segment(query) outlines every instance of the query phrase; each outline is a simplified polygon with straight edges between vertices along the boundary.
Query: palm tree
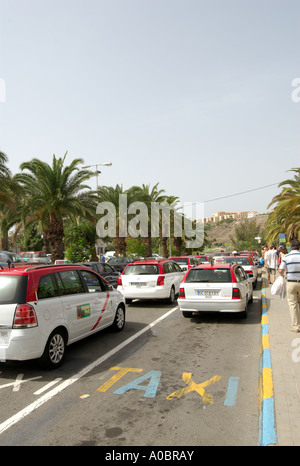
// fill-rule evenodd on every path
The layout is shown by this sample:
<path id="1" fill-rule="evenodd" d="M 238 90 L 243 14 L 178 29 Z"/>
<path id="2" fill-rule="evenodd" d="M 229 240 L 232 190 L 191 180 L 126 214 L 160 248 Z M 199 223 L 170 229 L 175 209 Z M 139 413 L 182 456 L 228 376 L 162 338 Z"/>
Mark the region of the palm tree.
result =
<path id="1" fill-rule="evenodd" d="M 64 255 L 64 220 L 70 218 L 78 216 L 84 217 L 92 217 L 95 212 L 95 197 L 92 192 L 84 191 L 91 188 L 83 183 L 93 175 L 93 171 L 79 170 L 78 165 L 83 163 L 83 159 L 75 159 L 68 165 L 64 166 L 67 153 L 61 158 L 57 158 L 53 154 L 52 165 L 35 158 L 28 162 L 22 163 L 20 167 L 23 173 L 16 175 L 17 180 L 24 190 L 25 196 L 25 201 L 23 207 L 23 214 L 30 215 L 41 223 L 45 237 L 49 242 L 51 249 L 51 254 L 53 263 L 57 259 L 63 259 Z"/>
<path id="2" fill-rule="evenodd" d="M 126 208 L 126 218 L 123 218 L 123 213 L 120 208 L 120 195 L 127 195 L 131 200 L 130 191 L 124 191 L 122 185 L 116 185 L 116 188 L 105 186 L 99 187 L 97 192 L 98 196 L 98 202 L 103 203 L 110 203 L 114 208 L 115 218 L 111 219 L 115 224 L 115 231 L 113 236 L 113 240 L 115 245 L 115 255 L 121 255 L 126 256 L 126 246 L 127 226 L 127 205 Z M 126 234 L 120 230 L 126 230 Z M 103 239 L 104 231 L 101 237 Z M 126 221 L 126 224 L 124 226 L 124 221 Z"/>
<path id="3" fill-rule="evenodd" d="M 300 230 L 300 168 L 294 168 L 291 170 L 296 173 L 293 179 L 289 179 L 282 182 L 277 186 L 281 187 L 285 186 L 281 193 L 274 197 L 268 207 L 277 204 L 266 222 L 266 227 L 268 231 L 267 238 L 268 241 L 272 241 L 277 237 L 279 233 L 286 233 L 287 238 L 290 240 L 298 237 Z"/>
<path id="4" fill-rule="evenodd" d="M 156 203 L 162 203 L 168 198 L 164 195 L 165 191 L 163 189 L 159 190 L 158 189 L 159 182 L 158 184 L 157 182 L 151 190 L 149 183 L 148 185 L 143 184 L 142 187 L 134 186 L 131 188 L 131 192 L 134 199 L 145 203 L 147 207 L 148 211 L 148 234 L 146 239 L 147 245 L 147 256 L 150 257 L 152 256 L 152 247 L 151 224 L 151 203 L 155 202 Z"/>
<path id="5" fill-rule="evenodd" d="M 8 158 L 4 152 L 0 152 L 0 208 L 1 230 L 1 238 L 2 242 L 1 247 L 4 249 L 8 249 L 8 231 L 11 226 L 16 222 L 16 208 L 17 200 L 20 194 L 17 184 L 14 177 L 12 177 L 11 173 L 6 164 L 8 162 Z"/>

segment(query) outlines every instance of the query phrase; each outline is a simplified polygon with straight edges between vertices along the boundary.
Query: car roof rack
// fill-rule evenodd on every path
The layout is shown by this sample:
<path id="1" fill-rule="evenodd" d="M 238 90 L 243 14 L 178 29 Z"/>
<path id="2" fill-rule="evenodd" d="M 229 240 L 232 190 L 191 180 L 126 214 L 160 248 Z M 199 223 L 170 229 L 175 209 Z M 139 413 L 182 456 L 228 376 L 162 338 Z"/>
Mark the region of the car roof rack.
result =
<path id="1" fill-rule="evenodd" d="M 33 270 L 46 268 L 57 267 L 63 267 L 74 266 L 79 265 L 84 267 L 84 265 L 83 264 L 69 263 L 67 264 L 45 264 L 34 266 L 30 266 L 25 269 L 26 271 L 29 270 Z"/>

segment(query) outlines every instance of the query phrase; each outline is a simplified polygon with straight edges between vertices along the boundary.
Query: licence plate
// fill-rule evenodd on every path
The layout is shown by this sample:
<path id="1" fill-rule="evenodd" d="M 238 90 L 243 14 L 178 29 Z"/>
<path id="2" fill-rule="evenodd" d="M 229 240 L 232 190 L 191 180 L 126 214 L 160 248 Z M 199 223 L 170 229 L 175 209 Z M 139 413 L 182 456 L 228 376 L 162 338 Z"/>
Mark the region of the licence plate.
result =
<path id="1" fill-rule="evenodd" d="M 219 294 L 219 291 L 217 290 L 195 290 L 197 296 L 202 296 L 208 298 L 215 296 Z"/>
<path id="2" fill-rule="evenodd" d="M 131 282 L 131 286 L 138 286 L 136 287 L 146 286 L 146 283 L 144 282 Z"/>

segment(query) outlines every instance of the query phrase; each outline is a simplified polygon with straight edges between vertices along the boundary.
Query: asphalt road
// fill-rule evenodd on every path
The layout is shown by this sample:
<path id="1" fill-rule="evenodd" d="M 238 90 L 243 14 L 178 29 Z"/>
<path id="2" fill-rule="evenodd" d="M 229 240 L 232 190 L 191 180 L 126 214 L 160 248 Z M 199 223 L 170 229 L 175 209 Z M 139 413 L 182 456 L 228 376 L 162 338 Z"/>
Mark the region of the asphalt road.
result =
<path id="1" fill-rule="evenodd" d="M 241 319 L 236 315 L 213 314 L 184 319 L 177 307 L 157 302 L 135 302 L 127 308 L 127 323 L 123 332 L 115 334 L 107 330 L 69 347 L 64 365 L 55 371 L 42 371 L 34 361 L 24 363 L 0 364 L 0 446 L 11 445 L 56 445 L 95 445 L 121 447 L 132 446 L 150 446 L 257 445 L 259 434 L 259 415 L 258 394 L 260 363 L 260 331 L 261 313 L 260 292 L 256 289 L 253 303 L 249 305 L 248 319 Z"/>

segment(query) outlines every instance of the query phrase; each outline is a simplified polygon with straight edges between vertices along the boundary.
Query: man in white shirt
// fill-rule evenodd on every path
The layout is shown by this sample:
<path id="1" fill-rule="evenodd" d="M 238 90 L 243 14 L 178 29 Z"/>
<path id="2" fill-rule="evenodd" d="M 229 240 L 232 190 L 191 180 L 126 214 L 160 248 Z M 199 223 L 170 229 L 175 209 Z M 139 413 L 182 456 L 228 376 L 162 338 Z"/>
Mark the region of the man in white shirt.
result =
<path id="1" fill-rule="evenodd" d="M 273 284 L 275 280 L 276 270 L 278 266 L 278 258 L 276 250 L 274 245 L 271 245 L 266 253 L 265 252 L 264 259 L 265 266 L 267 269 L 267 273 L 269 285 L 271 283 L 270 279 L 272 274 L 273 280 Z"/>
<path id="2" fill-rule="evenodd" d="M 291 249 L 290 253 L 285 255 L 282 260 L 279 269 L 279 274 L 283 277 L 286 270 L 286 276 L 287 282 L 286 286 L 287 292 L 287 298 L 289 306 L 291 318 L 291 331 L 300 332 L 300 250 L 300 242 L 297 240 L 291 240 L 290 243 Z"/>

